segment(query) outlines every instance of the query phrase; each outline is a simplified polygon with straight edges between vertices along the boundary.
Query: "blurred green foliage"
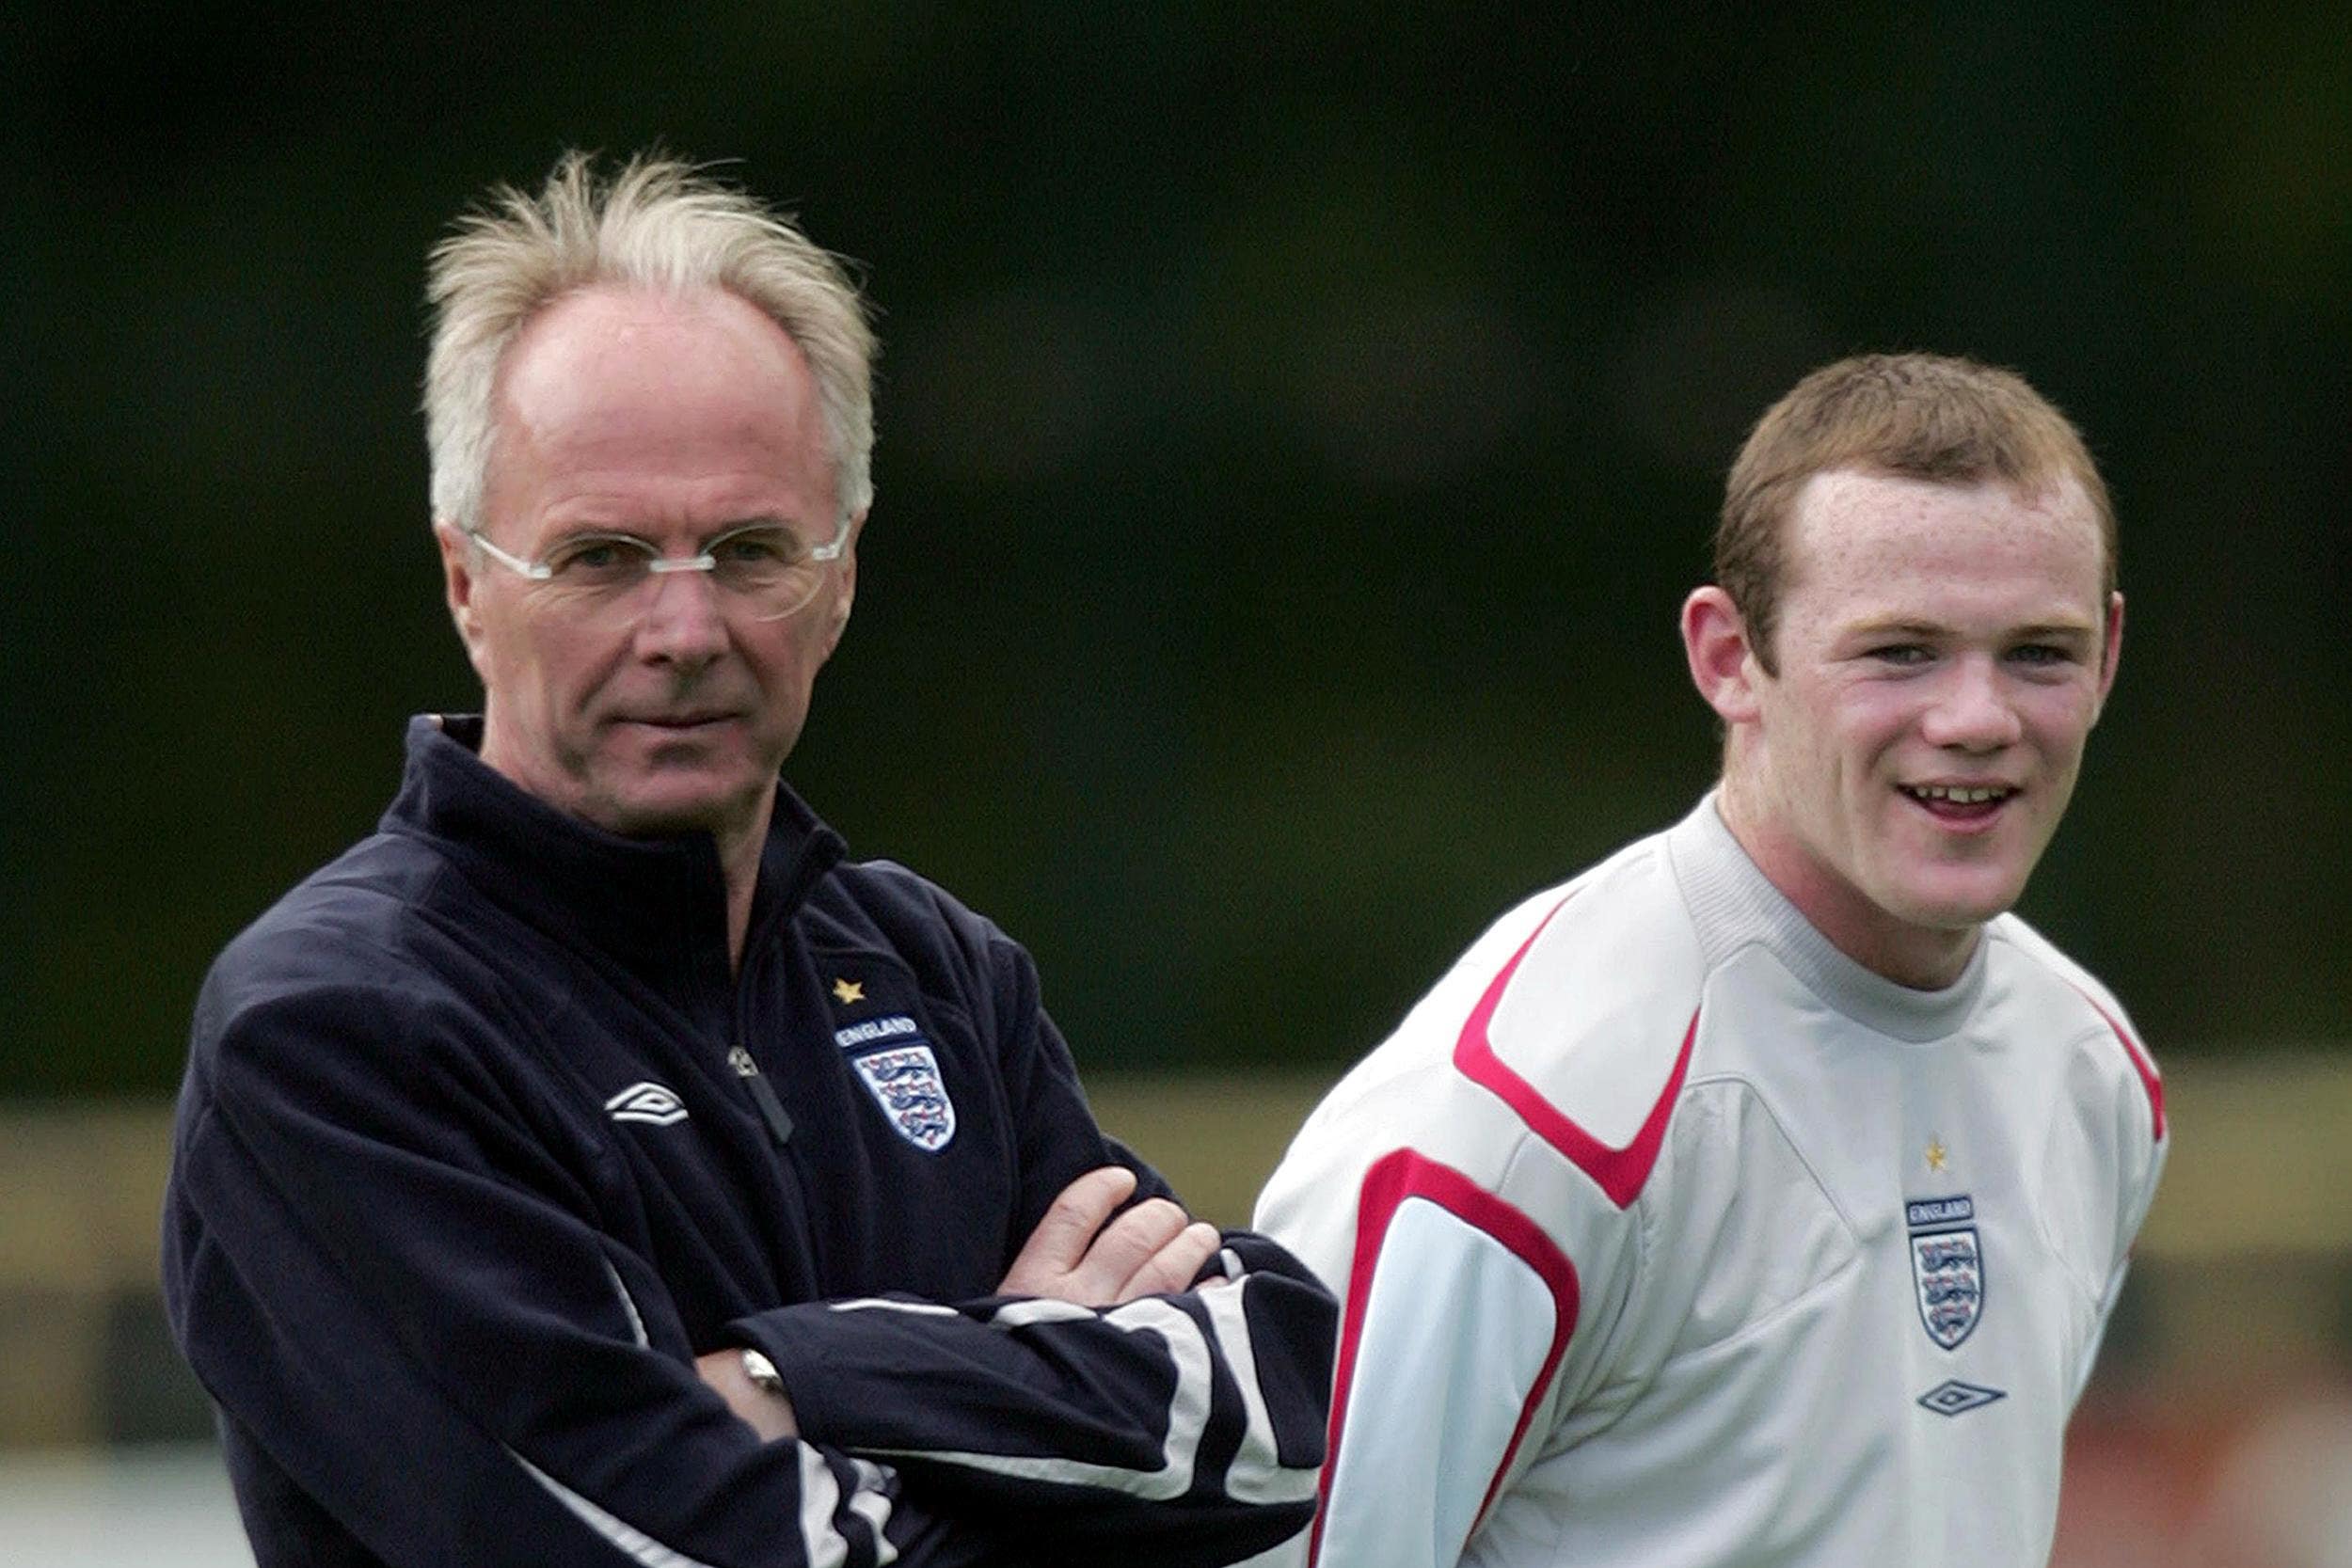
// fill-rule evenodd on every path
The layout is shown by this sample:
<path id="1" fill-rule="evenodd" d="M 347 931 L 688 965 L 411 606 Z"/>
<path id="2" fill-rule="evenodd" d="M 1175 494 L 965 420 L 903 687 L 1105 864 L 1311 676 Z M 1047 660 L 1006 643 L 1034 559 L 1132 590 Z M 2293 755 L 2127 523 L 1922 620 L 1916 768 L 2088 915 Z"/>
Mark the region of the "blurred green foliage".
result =
<path id="1" fill-rule="evenodd" d="M 404 716 L 476 701 L 437 598 L 418 419 L 421 257 L 442 225 L 491 181 L 532 182 L 566 144 L 718 156 L 862 266 L 884 312 L 877 510 L 863 550 L 860 611 L 791 775 L 862 852 L 906 860 L 1029 942 L 1084 1061 L 1330 1065 L 1365 1050 L 1492 912 L 1686 808 L 1709 781 L 1714 741 L 1670 634 L 1678 595 L 1700 577 L 1723 466 L 1754 414 L 1813 362 L 1861 347 L 1937 347 L 2017 365 L 2079 418 L 2106 467 L 2125 524 L 2128 657 L 2076 807 L 2025 911 L 2119 987 L 2160 1049 L 2352 1037 L 2352 831 L 2328 792 L 2351 761 L 2352 64 L 2338 7 L 1675 7 L 800 4 L 287 8 L 219 4 L 14 8 L 0 55 L 9 589 L 0 596 L 11 758 L 0 773 L 0 1094 L 159 1091 L 177 1077 L 187 1007 L 209 955 L 283 887 L 368 828 L 393 786 Z"/>

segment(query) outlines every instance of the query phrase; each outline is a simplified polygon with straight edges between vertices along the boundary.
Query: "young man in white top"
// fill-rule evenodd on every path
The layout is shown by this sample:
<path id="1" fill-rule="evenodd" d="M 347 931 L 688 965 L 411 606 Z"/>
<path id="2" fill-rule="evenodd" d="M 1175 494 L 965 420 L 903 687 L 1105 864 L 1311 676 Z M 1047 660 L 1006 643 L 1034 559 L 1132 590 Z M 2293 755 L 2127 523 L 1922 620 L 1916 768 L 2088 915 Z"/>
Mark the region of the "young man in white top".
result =
<path id="1" fill-rule="evenodd" d="M 1300 1254 L 1345 1300 L 1322 1508 L 1305 1553 L 1332 1568 L 1638 1563 L 1647 1568 L 2025 1568 L 2048 1560 L 2065 1423 L 2088 1375 L 2167 1149 L 2160 1079 L 2113 996 L 2009 911 L 2059 821 L 2117 668 L 2123 617 L 2107 491 L 2072 424 L 2017 375 L 1963 360 L 1913 355 L 1851 358 L 1815 372 L 1764 416 L 1733 467 L 1716 545 L 1717 581 L 1690 594 L 1680 619 L 1691 675 L 1725 732 L 1722 782 L 1686 819 L 1507 912 L 1311 1117 L 1263 1194 L 1257 1224 Z"/>

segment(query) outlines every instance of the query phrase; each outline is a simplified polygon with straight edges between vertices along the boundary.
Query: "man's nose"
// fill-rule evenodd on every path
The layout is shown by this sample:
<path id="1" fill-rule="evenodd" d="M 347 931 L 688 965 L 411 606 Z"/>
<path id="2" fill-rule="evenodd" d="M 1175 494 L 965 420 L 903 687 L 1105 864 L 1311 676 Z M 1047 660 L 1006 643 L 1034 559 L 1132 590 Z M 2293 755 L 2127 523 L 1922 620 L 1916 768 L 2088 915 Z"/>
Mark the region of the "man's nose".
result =
<path id="1" fill-rule="evenodd" d="M 1994 751 L 2019 742 L 2024 727 L 1996 660 L 1988 656 L 1969 656 L 1959 658 L 1944 679 L 1925 717 L 1922 728 L 1925 738 L 1936 746 L 1973 752 Z"/>
<path id="2" fill-rule="evenodd" d="M 649 658 L 691 665 L 707 663 L 725 649 L 727 640 L 724 610 L 717 585 L 708 572 L 691 570 L 655 574 L 641 591 L 644 595 L 635 634 L 640 653 Z"/>

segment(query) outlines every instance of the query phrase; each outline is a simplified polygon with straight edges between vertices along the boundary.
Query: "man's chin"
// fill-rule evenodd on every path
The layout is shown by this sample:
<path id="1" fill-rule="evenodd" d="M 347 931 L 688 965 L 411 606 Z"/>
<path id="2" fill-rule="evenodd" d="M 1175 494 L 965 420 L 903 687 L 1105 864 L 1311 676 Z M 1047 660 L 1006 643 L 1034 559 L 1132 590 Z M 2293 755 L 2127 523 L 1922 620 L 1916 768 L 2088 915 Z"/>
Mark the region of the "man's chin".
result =
<path id="1" fill-rule="evenodd" d="M 669 788 L 649 788 L 608 795 L 583 814 L 597 826 L 621 836 L 635 838 L 667 838 L 697 833 L 723 834 L 748 825 L 761 804 L 760 792 L 737 784 L 727 787 L 712 784 L 687 786 L 677 780 Z"/>
<path id="2" fill-rule="evenodd" d="M 1904 921 L 1918 927 L 1957 932 L 1979 927 L 2012 908 L 2023 892 L 2022 879 L 2007 876 L 1979 876 L 1963 878 L 1942 877 L 1919 879 L 1901 890 L 1899 903 L 1890 901 L 1892 911 Z"/>

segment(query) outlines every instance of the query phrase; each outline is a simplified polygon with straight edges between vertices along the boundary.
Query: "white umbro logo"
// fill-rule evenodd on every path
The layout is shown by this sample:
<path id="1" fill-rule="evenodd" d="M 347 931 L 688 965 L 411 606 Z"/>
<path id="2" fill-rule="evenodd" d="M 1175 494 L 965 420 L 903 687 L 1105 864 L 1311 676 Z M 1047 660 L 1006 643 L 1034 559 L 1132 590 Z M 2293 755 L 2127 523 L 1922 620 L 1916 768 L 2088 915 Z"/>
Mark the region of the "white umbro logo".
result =
<path id="1" fill-rule="evenodd" d="M 675 1093 L 664 1085 L 643 1080 L 619 1092 L 604 1103 L 615 1121 L 633 1121 L 665 1127 L 686 1118 L 689 1113 Z"/>

